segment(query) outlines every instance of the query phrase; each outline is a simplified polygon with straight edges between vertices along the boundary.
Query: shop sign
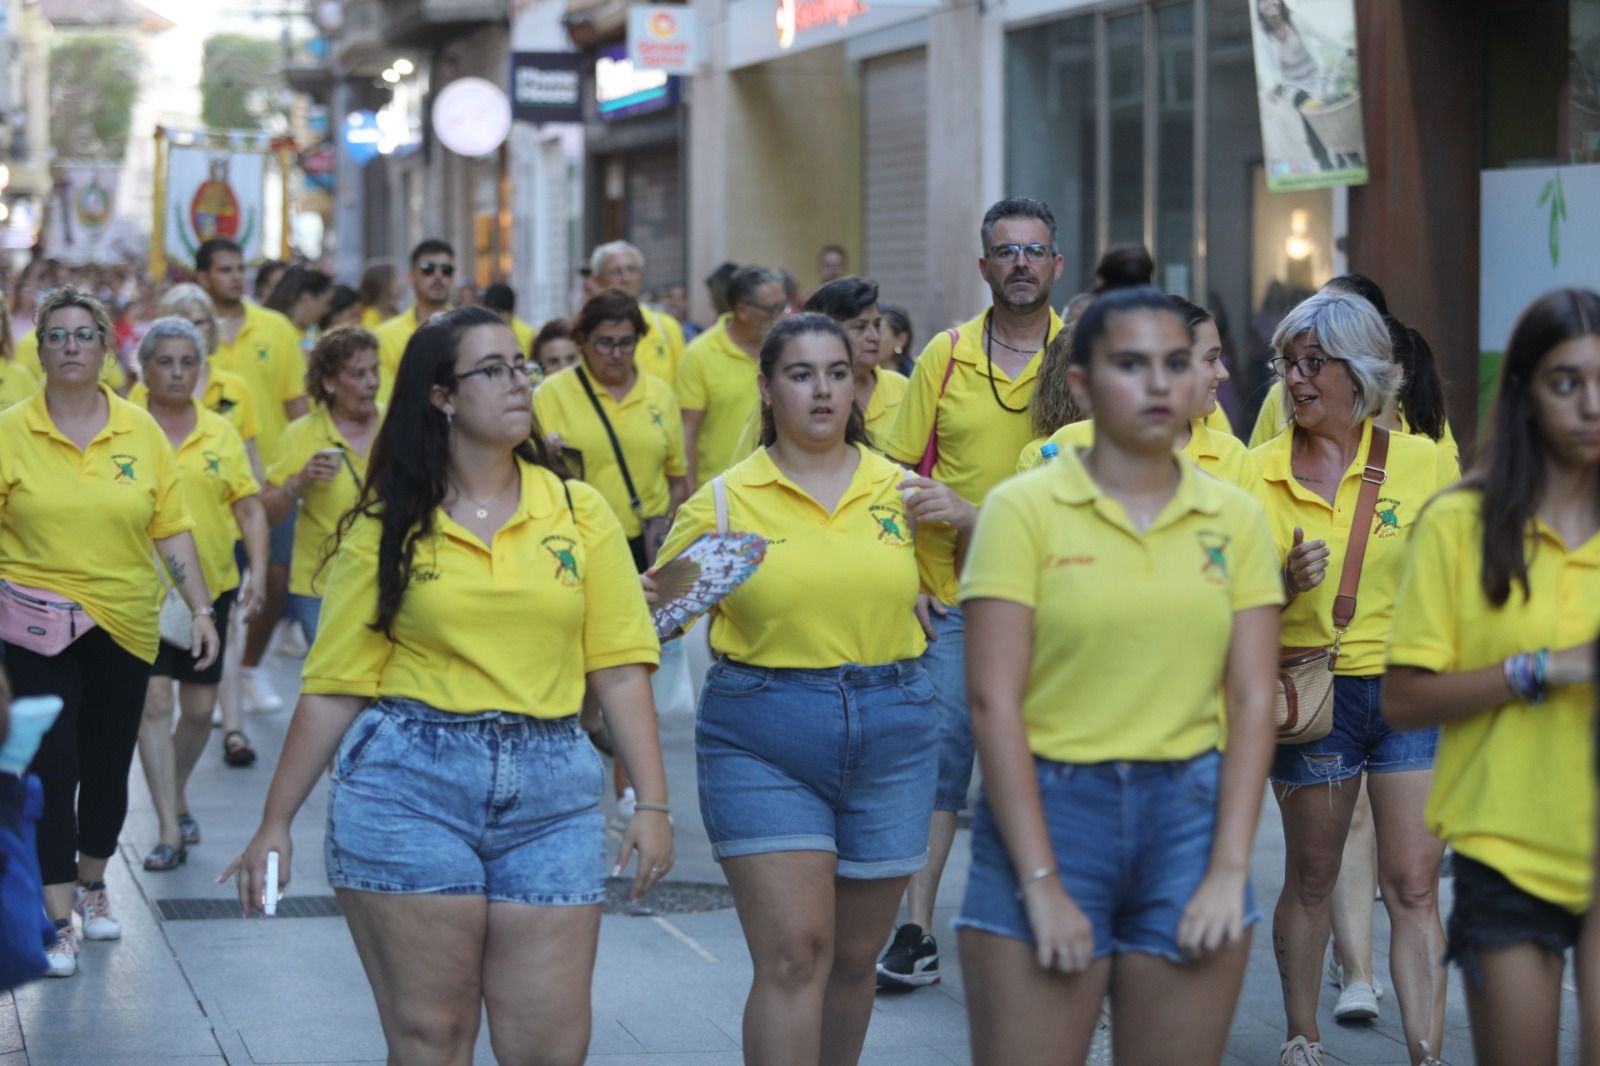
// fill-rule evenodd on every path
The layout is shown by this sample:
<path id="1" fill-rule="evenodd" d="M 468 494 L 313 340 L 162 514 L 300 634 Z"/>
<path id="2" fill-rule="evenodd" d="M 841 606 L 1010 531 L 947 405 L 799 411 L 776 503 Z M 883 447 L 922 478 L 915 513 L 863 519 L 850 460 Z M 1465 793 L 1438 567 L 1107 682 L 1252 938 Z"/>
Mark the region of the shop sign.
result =
<path id="1" fill-rule="evenodd" d="M 447 83 L 435 99 L 432 112 L 433 132 L 446 149 L 456 154 L 468 157 L 480 157 L 496 151 L 509 135 L 512 117 L 510 101 L 500 88 L 485 79 L 477 77 L 465 77 Z"/>
<path id="2" fill-rule="evenodd" d="M 629 57 L 627 47 L 617 46 L 602 52 L 594 67 L 596 108 L 600 118 L 607 121 L 636 116 L 673 107 L 679 100 L 679 79 L 660 70 L 638 69 Z"/>
<path id="3" fill-rule="evenodd" d="M 777 0 L 776 25 L 779 48 L 786 49 L 792 47 L 799 33 L 831 24 L 843 29 L 854 19 L 869 12 L 871 7 L 857 0 Z"/>
<path id="4" fill-rule="evenodd" d="M 513 118 L 518 121 L 537 123 L 553 122 L 578 123 L 583 122 L 581 78 L 584 57 L 578 52 L 514 52 L 511 56 L 511 77 Z"/>
<path id="5" fill-rule="evenodd" d="M 675 74 L 691 74 L 702 61 L 699 28 L 695 10 L 686 6 L 633 5 L 628 10 L 628 55 L 636 71 L 652 70 Z"/>
<path id="6" fill-rule="evenodd" d="M 1298 0 L 1292 11 L 1280 0 L 1261 0 L 1259 17 L 1251 20 L 1267 186 L 1273 192 L 1365 184 L 1368 180 L 1353 0 Z"/>

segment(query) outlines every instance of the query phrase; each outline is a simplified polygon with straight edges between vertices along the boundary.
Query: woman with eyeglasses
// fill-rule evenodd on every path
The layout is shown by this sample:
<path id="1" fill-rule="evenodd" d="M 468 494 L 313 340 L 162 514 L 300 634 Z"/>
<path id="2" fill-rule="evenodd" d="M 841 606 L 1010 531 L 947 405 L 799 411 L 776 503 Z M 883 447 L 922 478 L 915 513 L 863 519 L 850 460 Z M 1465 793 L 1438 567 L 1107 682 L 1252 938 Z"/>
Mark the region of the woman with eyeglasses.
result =
<path id="1" fill-rule="evenodd" d="M 192 656 L 197 671 L 209 667 L 219 651 L 212 597 L 206 586 L 172 446 L 148 412 L 119 398 L 98 380 L 113 325 L 102 303 L 67 285 L 48 294 L 39 306 L 36 334 L 46 381 L 39 392 L 0 415 L 0 632 L 5 635 L 4 660 L 16 696 L 56 694 L 65 704 L 29 768 L 44 784 L 44 809 L 37 836 L 46 910 L 57 926 L 56 940 L 47 951 L 50 976 L 68 977 L 78 970 L 78 935 L 71 918 L 76 910 L 86 940 L 114 940 L 121 936 L 103 880 L 127 812 L 127 785 L 151 667 L 159 647 L 158 605 L 163 591 L 155 566 L 164 566 L 193 614 Z"/>
<path id="2" fill-rule="evenodd" d="M 1422 820 L 1438 735 L 1437 728 L 1396 730 L 1384 717 L 1379 704 L 1385 649 L 1406 544 L 1419 512 L 1432 496 L 1459 476 L 1453 458 L 1426 438 L 1388 432 L 1375 420 L 1394 400 L 1403 379 L 1384 320 L 1368 301 L 1348 293 L 1322 292 L 1291 310 L 1275 331 L 1273 369 L 1283 381 L 1294 419 L 1291 429 L 1251 453 L 1259 475 L 1254 489 L 1266 512 L 1280 556 L 1288 602 L 1282 614 L 1281 645 L 1286 648 L 1338 648 L 1330 734 L 1320 740 L 1278 747 L 1271 774 L 1284 828 L 1287 871 L 1273 921 L 1288 1027 L 1280 1058 L 1284 1066 L 1319 1066 L 1323 1059 L 1316 1009 L 1330 927 L 1330 904 L 1362 775 L 1366 773 L 1378 844 L 1378 873 L 1392 927 L 1390 966 L 1411 1062 L 1434 1062 L 1442 1049 L 1446 974 L 1436 888 L 1443 848 Z M 1336 630 L 1335 611 L 1350 609 L 1339 593 L 1345 556 L 1358 541 L 1362 552 L 1354 613 L 1342 635 Z M 1372 517 L 1362 528 L 1351 529 L 1363 483 L 1380 481 Z"/>
<path id="3" fill-rule="evenodd" d="M 270 525 L 280 523 L 298 506 L 286 616 L 300 622 L 309 643 L 315 641 L 328 560 L 339 519 L 356 504 L 366 472 L 368 456 L 380 425 L 378 342 L 372 333 L 358 327 L 344 327 L 320 337 L 307 362 L 306 389 L 314 404 L 310 412 L 287 427 L 266 470 L 267 484 L 262 494 Z"/>
<path id="4" fill-rule="evenodd" d="M 487 308 L 465 308 L 431 319 L 409 341 L 358 506 L 340 522 L 323 631 L 306 662 L 304 687 L 256 834 L 234 865 L 246 914 L 259 908 L 269 850 L 280 853 L 279 884 L 290 883 L 292 819 L 331 761 L 325 863 L 375 996 L 392 1063 L 469 1063 L 484 1010 L 498 1062 L 574 1066 L 584 1063 L 589 1042 L 592 981 L 606 873 L 600 763 L 576 721 L 585 687 L 596 690 L 639 789 L 640 807 L 622 836 L 616 869 L 639 857 L 631 894 L 636 899 L 672 868 L 672 832 L 649 679 L 659 649 L 621 527 L 602 496 L 587 484 L 562 481 L 538 433 L 514 333 Z"/>

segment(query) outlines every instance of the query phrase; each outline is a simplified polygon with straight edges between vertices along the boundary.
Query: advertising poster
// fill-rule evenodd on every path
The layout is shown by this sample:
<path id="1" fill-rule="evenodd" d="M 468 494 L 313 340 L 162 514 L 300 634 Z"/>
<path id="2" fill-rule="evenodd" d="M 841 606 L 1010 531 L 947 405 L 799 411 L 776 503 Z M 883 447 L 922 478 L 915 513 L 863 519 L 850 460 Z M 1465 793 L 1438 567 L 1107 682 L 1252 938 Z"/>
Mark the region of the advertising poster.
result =
<path id="1" fill-rule="evenodd" d="M 246 263 L 262 258 L 266 173 L 270 156 L 265 152 L 173 144 L 167 152 L 163 229 L 165 254 L 172 259 L 192 266 L 199 244 L 214 237 L 227 237 L 242 246 Z"/>
<path id="2" fill-rule="evenodd" d="M 1368 176 L 1358 71 L 1354 0 L 1251 0 L 1255 15 L 1251 22 L 1267 183 L 1271 192 L 1366 184 Z"/>
<path id="3" fill-rule="evenodd" d="M 45 245 L 50 256 L 72 265 L 120 261 L 121 252 L 114 247 L 117 188 L 121 170 L 120 164 L 66 163 L 53 166 L 54 183 L 46 218 Z"/>

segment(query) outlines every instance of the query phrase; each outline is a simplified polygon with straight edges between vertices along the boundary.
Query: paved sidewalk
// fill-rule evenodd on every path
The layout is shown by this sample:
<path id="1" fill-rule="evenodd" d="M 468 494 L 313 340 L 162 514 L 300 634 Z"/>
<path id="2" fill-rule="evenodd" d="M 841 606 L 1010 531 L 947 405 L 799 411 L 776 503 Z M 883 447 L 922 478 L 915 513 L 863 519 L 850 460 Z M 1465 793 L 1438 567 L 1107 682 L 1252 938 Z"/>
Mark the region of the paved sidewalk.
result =
<path id="1" fill-rule="evenodd" d="M 253 831 L 289 713 L 249 717 L 246 726 L 263 759 L 249 771 L 224 767 L 218 737 L 202 759 L 191 792 L 205 838 L 175 873 L 147 874 L 139 863 L 155 839 L 155 821 L 141 776 L 132 781 L 130 816 L 108 880 L 125 935 L 119 943 L 85 943 L 78 978 L 37 983 L 0 998 L 0 1066 L 189 1066 L 260 1063 L 382 1063 L 385 1051 L 376 1013 L 346 927 L 338 917 L 161 920 L 163 900 L 230 900 L 233 893 L 213 880 Z M 594 1035 L 589 1062 L 599 1065 L 730 1066 L 740 1063 L 741 1010 L 751 973 L 736 915 L 731 909 L 649 916 L 608 915 L 603 923 L 594 990 Z M 955 937 L 945 935 L 944 984 L 907 995 L 879 997 L 862 1066 L 933 1066 L 970 1063 Z M 673 714 L 662 721 L 678 834 L 678 863 L 670 880 L 722 885 L 695 804 L 691 717 Z M 1258 927 L 1241 1005 L 1231 1029 L 1228 1064 L 1275 1064 L 1282 1023 L 1277 977 L 1268 936 Z M 1382 1000 L 1383 1017 L 1376 1026 L 1338 1027 L 1331 1019 L 1334 991 L 1325 987 L 1323 1025 L 1329 1063 L 1406 1064 L 1393 994 Z M 296 822 L 293 899 L 309 906 L 330 895 L 322 864 L 323 787 L 318 788 Z M 1281 882 L 1282 834 L 1269 801 L 1253 865 L 1259 906 L 1269 913 Z M 1460 988 L 1451 981 L 1445 1061 L 1472 1064 Z M 965 879 L 967 840 L 962 831 L 942 896 L 938 925 L 947 931 Z M 273 658 L 279 691 L 291 695 L 299 662 Z M 1387 923 L 1381 905 L 1377 910 L 1378 970 L 1387 986 Z M 1575 1055 L 1576 1011 L 1569 997 L 1563 1055 Z M 479 1041 L 478 1062 L 493 1063 L 486 1034 Z"/>

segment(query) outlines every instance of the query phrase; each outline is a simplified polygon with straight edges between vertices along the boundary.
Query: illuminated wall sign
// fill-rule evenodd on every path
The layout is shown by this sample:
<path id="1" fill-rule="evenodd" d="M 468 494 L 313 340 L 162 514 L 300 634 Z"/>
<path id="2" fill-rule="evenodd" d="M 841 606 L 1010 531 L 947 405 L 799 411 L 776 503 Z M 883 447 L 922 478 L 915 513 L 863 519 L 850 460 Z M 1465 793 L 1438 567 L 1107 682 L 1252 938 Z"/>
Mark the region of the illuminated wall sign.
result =
<path id="1" fill-rule="evenodd" d="M 843 28 L 853 19 L 870 12 L 870 7 L 859 0 L 777 0 L 776 17 L 776 29 L 780 48 L 789 49 L 800 32 L 831 24 Z"/>
<path id="2" fill-rule="evenodd" d="M 516 120 L 535 123 L 552 122 L 579 122 L 583 120 L 581 83 L 582 55 L 576 52 L 514 52 L 511 57 L 511 76 L 513 116 Z"/>
<path id="3" fill-rule="evenodd" d="M 691 74 L 702 60 L 699 45 L 701 37 L 695 11 L 687 6 L 658 6 L 635 4 L 628 8 L 628 54 L 637 70 L 656 70 L 674 74 Z"/>
<path id="4" fill-rule="evenodd" d="M 648 113 L 676 106 L 679 99 L 678 78 L 657 70 L 638 70 L 628 57 L 626 46 L 619 46 L 602 51 L 595 65 L 596 108 L 601 119 L 609 121 Z"/>

